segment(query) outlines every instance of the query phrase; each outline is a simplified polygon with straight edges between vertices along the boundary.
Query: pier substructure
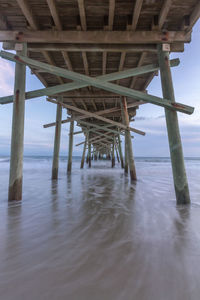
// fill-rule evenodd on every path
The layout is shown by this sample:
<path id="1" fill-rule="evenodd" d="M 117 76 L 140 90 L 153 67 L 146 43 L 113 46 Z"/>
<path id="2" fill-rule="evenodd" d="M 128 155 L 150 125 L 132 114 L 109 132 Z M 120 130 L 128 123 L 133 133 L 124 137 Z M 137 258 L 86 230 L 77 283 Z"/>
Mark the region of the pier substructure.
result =
<path id="1" fill-rule="evenodd" d="M 118 151 L 117 146 L 117 144 L 115 144 L 115 147 L 116 155 L 118 163 L 120 162 Z"/>
<path id="2" fill-rule="evenodd" d="M 74 121 L 72 121 L 71 123 L 70 121 L 70 126 L 69 141 L 68 156 L 68 160 L 67 173 L 69 174 L 71 173 L 72 165 L 72 160 L 73 144 L 73 139 L 74 125 Z"/>
<path id="3" fill-rule="evenodd" d="M 55 131 L 54 146 L 53 158 L 52 171 L 52 179 L 57 179 L 58 177 L 59 159 L 60 143 L 61 129 L 62 111 L 62 106 L 58 104 L 57 103 L 56 121 Z M 62 97 L 59 97 L 58 100 L 60 102 L 62 102 Z"/>
<path id="4" fill-rule="evenodd" d="M 15 69 L 15 79 L 14 90 L 13 113 L 12 124 L 11 147 L 10 167 L 9 186 L 8 201 L 18 200 L 22 200 L 22 192 L 23 170 L 23 160 L 24 138 L 24 126 L 25 104 L 25 90 L 26 70 L 26 66 L 16 62 Z M 21 55 L 26 56 L 27 54 L 27 46 L 24 42 L 23 44 L 15 44 L 21 50 L 17 51 L 17 55 Z"/>
<path id="5" fill-rule="evenodd" d="M 136 174 L 136 172 L 134 160 L 132 146 L 131 135 L 129 130 L 125 130 L 125 143 L 127 148 L 128 166 L 129 164 L 130 175 L 131 181 L 135 181 L 137 179 Z M 129 127 L 129 117 L 127 108 L 127 104 L 126 97 L 122 97 L 121 100 L 121 104 L 123 119 L 126 126 Z"/>
<path id="6" fill-rule="evenodd" d="M 190 204 L 190 199 L 189 190 L 185 168 L 183 153 L 181 140 L 178 121 L 177 112 L 175 111 L 169 110 L 165 108 L 165 114 L 167 127 L 169 144 L 171 159 L 173 174 L 176 197 L 177 204 Z M 169 64 L 169 51 L 163 51 L 163 45 L 158 45 L 158 56 L 160 68 L 161 79 L 162 85 L 163 97 L 170 100 L 175 103 L 175 99 L 171 72 Z"/>

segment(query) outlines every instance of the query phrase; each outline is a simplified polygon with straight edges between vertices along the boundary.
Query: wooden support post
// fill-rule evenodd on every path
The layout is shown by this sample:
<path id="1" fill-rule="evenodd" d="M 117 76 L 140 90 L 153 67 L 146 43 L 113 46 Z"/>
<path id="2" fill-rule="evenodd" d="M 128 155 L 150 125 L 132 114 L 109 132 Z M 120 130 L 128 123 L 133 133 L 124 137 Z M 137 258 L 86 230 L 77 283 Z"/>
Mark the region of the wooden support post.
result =
<path id="1" fill-rule="evenodd" d="M 73 144 L 73 138 L 74 126 L 74 122 L 73 120 L 70 124 L 69 142 L 68 159 L 67 173 L 70 174 L 71 172 L 72 164 L 72 160 Z"/>
<path id="2" fill-rule="evenodd" d="M 121 144 L 120 133 L 118 136 L 118 142 L 119 140 L 118 146 L 120 158 L 121 164 L 121 168 L 124 168 L 124 163 L 123 159 L 122 150 Z"/>
<path id="3" fill-rule="evenodd" d="M 61 106 L 57 104 L 56 121 L 55 133 L 54 144 L 53 162 L 52 167 L 52 179 L 57 179 L 58 177 L 59 158 L 60 144 L 61 129 L 62 111 L 62 106 Z M 62 102 L 62 97 L 59 97 L 58 101 L 61 102 Z"/>
<path id="4" fill-rule="evenodd" d="M 185 169 L 183 153 L 181 140 L 178 121 L 177 112 L 166 109 L 165 110 L 166 121 L 167 127 L 169 144 L 171 159 L 173 173 L 176 198 L 177 204 L 190 204 L 190 198 L 188 185 L 186 173 Z M 158 45 L 158 57 L 159 61 L 161 78 L 163 95 L 166 99 L 170 99 L 173 102 L 175 102 L 175 99 L 173 86 L 171 72 L 169 64 L 169 52 L 163 50 L 162 45 Z"/>
<path id="5" fill-rule="evenodd" d="M 80 166 L 81 169 L 84 168 L 85 155 L 87 143 L 87 136 L 86 134 L 85 143 L 84 144 L 82 157 L 81 162 L 81 168 Z"/>
<path id="6" fill-rule="evenodd" d="M 22 198 L 22 192 L 23 170 L 23 165 L 24 131 L 24 126 L 25 104 L 25 90 L 26 70 L 26 66 L 16 63 L 15 68 L 15 80 L 14 91 L 13 112 L 12 127 L 11 146 L 10 169 L 9 184 L 8 201 L 21 200 Z M 19 54 L 26 56 L 27 54 L 27 45 L 23 43 L 24 44 L 17 44 L 22 49 L 16 52 Z"/>
<path id="7" fill-rule="evenodd" d="M 117 146 L 117 144 L 115 144 L 115 147 L 116 155 L 118 163 L 120 162 L 118 151 Z"/>
<path id="8" fill-rule="evenodd" d="M 131 131 L 127 130 L 124 132 L 126 133 L 125 138 L 125 142 L 127 149 L 128 163 L 130 172 L 130 176 L 132 182 L 133 181 L 137 179 L 136 175 L 136 171 L 135 166 L 133 154 L 132 145 L 130 132 Z M 126 97 L 122 97 L 121 102 L 122 113 L 124 122 L 125 123 L 128 128 L 129 126 L 129 117 L 127 107 Z"/>
<path id="9" fill-rule="evenodd" d="M 124 151 L 125 155 L 124 160 L 125 161 L 124 168 L 124 172 L 126 176 L 128 173 L 128 161 L 127 146 L 127 138 L 125 135 L 124 148 L 125 146 Z"/>
<path id="10" fill-rule="evenodd" d="M 91 167 L 91 143 L 89 139 L 89 135 L 88 138 L 88 163 L 90 169 Z"/>
<path id="11" fill-rule="evenodd" d="M 115 154 L 114 149 L 115 151 L 115 135 L 113 138 L 112 152 L 112 169 L 115 165 Z"/>

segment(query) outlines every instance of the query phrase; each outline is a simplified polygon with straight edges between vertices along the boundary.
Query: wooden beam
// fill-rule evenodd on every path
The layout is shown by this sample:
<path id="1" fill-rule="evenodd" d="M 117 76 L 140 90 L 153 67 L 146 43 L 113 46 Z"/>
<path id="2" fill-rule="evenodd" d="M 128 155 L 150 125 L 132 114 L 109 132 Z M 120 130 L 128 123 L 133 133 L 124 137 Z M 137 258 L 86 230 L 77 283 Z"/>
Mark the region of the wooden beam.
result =
<path id="1" fill-rule="evenodd" d="M 31 8 L 27 1 L 28 0 L 17 0 L 17 2 L 23 13 L 25 17 L 30 25 L 30 27 L 34 30 L 38 30 L 39 28 L 39 27 L 32 12 Z M 52 59 L 47 51 L 43 50 L 44 51 L 41 51 L 46 60 L 49 64 L 55 65 L 55 64 L 52 60 Z M 65 82 L 61 78 L 57 76 L 58 81 L 59 81 L 61 84 Z M 16 39 L 16 40 L 20 42 L 20 40 Z"/>
<path id="2" fill-rule="evenodd" d="M 143 2 L 143 0 L 136 0 L 135 3 L 135 4 L 133 12 L 132 23 L 131 28 L 134 32 L 136 29 L 137 25 L 141 10 Z"/>
<path id="3" fill-rule="evenodd" d="M 110 113 L 117 112 L 115 111 L 119 111 L 122 109 L 119 107 L 112 107 L 114 108 L 105 109 L 107 110 L 96 111 L 96 114 L 99 115 L 104 115 Z M 80 116 L 75 116 L 69 119 L 64 120 L 63 119 L 61 123 L 64 124 L 64 123 L 68 123 L 72 121 L 76 121 L 88 118 L 88 116 L 82 115 Z M 139 102 L 137 101 L 136 103 L 130 104 L 126 107 L 129 108 L 133 108 L 143 104 L 145 104 L 145 102 Z M 53 123 L 49 123 L 42 126 L 45 128 L 51 127 L 56 125 L 56 122 L 51 122 Z M 74 106 L 78 107 L 75 105 L 74 105 Z"/>
<path id="4" fill-rule="evenodd" d="M 104 44 L 96 44 L 98 43 L 90 44 L 81 44 L 51 43 L 47 43 L 43 44 L 39 43 L 28 43 L 28 50 L 36 52 L 40 52 L 41 50 L 52 51 L 58 51 L 79 52 L 83 51 L 90 52 L 125 52 L 129 53 L 142 52 L 155 52 L 156 54 L 156 44 L 108 44 L 110 43 Z M 184 50 L 184 44 L 182 43 L 174 43 L 170 45 L 170 51 L 173 52 L 183 52 Z M 8 50 L 13 50 L 14 48 L 13 43 L 6 43 L 7 47 L 3 49 Z"/>
<path id="5" fill-rule="evenodd" d="M 82 30 L 86 31 L 87 30 L 86 19 L 85 8 L 84 4 L 84 0 L 78 0 L 78 3 L 80 18 Z"/>
<path id="6" fill-rule="evenodd" d="M 39 27 L 32 13 L 31 7 L 30 6 L 26 0 L 16 0 L 24 15 L 30 25 L 31 28 L 35 30 L 38 30 Z"/>
<path id="7" fill-rule="evenodd" d="M 76 107 L 67 104 L 61 103 L 53 100 L 49 100 L 49 99 L 47 100 L 55 104 L 58 104 L 68 109 L 73 110 L 82 114 L 84 114 L 90 117 L 100 120 L 104 122 L 109 123 L 120 128 L 126 129 L 141 135 L 145 135 L 145 133 L 144 132 L 137 129 L 131 127 L 127 128 L 128 127 L 118 122 L 113 121 L 104 117 L 100 116 L 95 113 L 94 113 L 80 109 Z"/>
<path id="8" fill-rule="evenodd" d="M 100 79 L 91 77 L 60 68 L 50 66 L 46 64 L 20 56 L 14 57 L 14 55 L 10 53 L 6 53 L 1 50 L 0 55 L 11 59 L 21 63 L 38 66 L 40 69 L 43 68 L 49 72 L 79 82 L 83 82 L 87 85 L 76 83 L 70 83 L 66 85 L 72 89 L 75 89 L 86 86 L 91 85 L 101 89 L 116 93 L 120 95 L 132 98 L 139 101 L 144 101 L 150 103 L 173 110 L 178 111 L 189 114 L 193 114 L 194 108 L 183 104 L 177 103 L 172 103 L 170 100 L 151 95 L 135 90 L 114 84 L 105 81 L 105 77 L 108 81 L 109 79 L 114 80 L 113 74 L 109 74 L 101 76 Z M 128 73 L 129 75 L 133 71 L 128 70 L 119 72 L 115 75 L 120 77 L 116 78 L 119 79 L 123 78 L 122 73 L 126 78 Z M 144 70 L 149 72 L 149 67 L 152 71 L 152 66 L 140 67 L 136 72 L 143 70 L 142 73 L 144 73 Z M 6 100 L 6 97 L 1 97 L 0 102 L 1 103 Z M 53 90 L 54 94 L 58 92 L 54 86 Z M 178 60 L 173 61 L 177 64 Z M 64 90 L 62 91 L 67 91 L 67 88 Z M 47 88 L 45 92 L 47 92 Z M 34 92 L 33 90 L 32 96 Z M 155 70 L 155 64 L 154 67 Z M 38 96 L 38 90 L 37 93 Z"/>
<path id="9" fill-rule="evenodd" d="M 200 2 L 198 1 L 191 15 L 190 16 L 190 24 L 187 28 L 186 30 L 187 32 L 191 31 L 193 27 L 197 21 L 200 17 Z"/>
<path id="10" fill-rule="evenodd" d="M 58 30 L 62 30 L 62 26 L 60 18 L 58 12 L 56 5 L 55 0 L 47 0 L 47 3 L 49 7 L 52 17 L 54 21 L 55 25 Z"/>
<path id="11" fill-rule="evenodd" d="M 88 111 L 87 105 L 85 103 L 81 98 L 81 103 L 85 110 Z"/>
<path id="12" fill-rule="evenodd" d="M 113 30 L 114 15 L 115 9 L 115 0 L 109 0 L 109 13 L 108 24 L 108 28 L 110 31 Z"/>
<path id="13" fill-rule="evenodd" d="M 118 70 L 121 71 L 123 70 L 124 65 L 126 56 L 126 52 L 122 52 L 120 57 L 120 61 Z M 117 80 L 117 84 L 119 84 L 120 80 Z"/>
<path id="14" fill-rule="evenodd" d="M 49 53 L 46 51 L 41 51 L 41 52 L 48 63 L 49 65 L 56 66 L 56 65 Z M 57 78 L 59 83 L 62 84 L 64 83 L 63 79 L 60 77 L 56 75 Z"/>
<path id="15" fill-rule="evenodd" d="M 107 58 L 107 53 L 105 50 L 102 55 L 102 75 L 105 75 L 106 74 L 106 70 Z"/>
<path id="16" fill-rule="evenodd" d="M 141 67 L 143 63 L 146 56 L 146 52 L 142 52 L 139 59 L 137 66 L 137 67 Z M 136 75 L 135 78 L 134 76 L 131 80 L 130 87 L 131 89 L 134 88 L 135 83 L 137 79 Z"/>
<path id="17" fill-rule="evenodd" d="M 93 44 L 127 44 L 131 45 L 140 44 L 154 44 L 167 43 L 182 42 L 186 43 L 191 41 L 191 33 L 186 33 L 183 31 L 170 31 L 166 32 L 158 31 L 99 31 L 71 31 L 67 30 L 63 31 L 44 30 L 40 31 L 39 30 L 31 31 L 10 31 L 8 30 L 4 31 L 0 30 L 0 42 L 9 41 L 15 41 L 31 43 L 39 43 L 43 44 L 48 43 L 54 43 Z"/>
<path id="18" fill-rule="evenodd" d="M 111 139 L 112 140 L 113 138 L 108 136 L 108 134 L 111 134 L 108 132 L 104 134 L 97 132 L 95 132 L 95 134 L 99 135 L 89 139 L 90 142 L 97 142 L 102 140 L 106 140 L 107 138 L 107 140 Z M 82 142 L 81 142 L 75 145 L 75 146 L 79 146 L 85 143 L 84 141 Z"/>
<path id="19" fill-rule="evenodd" d="M 68 53 L 65 51 L 61 51 L 62 54 L 66 65 L 68 69 L 72 71 L 73 70 L 72 66 Z"/>
<path id="20" fill-rule="evenodd" d="M 92 104 L 95 111 L 97 111 L 97 107 L 94 99 L 91 99 Z"/>
<path id="21" fill-rule="evenodd" d="M 158 25 L 159 29 L 163 29 L 162 28 L 165 22 L 167 16 L 169 12 L 171 6 L 172 0 L 164 0 L 159 16 L 158 21 Z"/>
<path id="22" fill-rule="evenodd" d="M 68 83 L 66 84 L 60 85 L 44 89 L 40 89 L 35 91 L 27 92 L 25 95 L 26 99 L 32 99 L 32 98 L 44 96 L 44 95 L 49 96 L 53 95 L 88 86 L 88 84 L 82 83 Z M 52 68 L 52 66 L 27 58 L 19 56 L 16 56 L 11 53 L 6 52 L 1 50 L 0 55 L 1 57 L 15 62 L 19 62 L 30 65 L 34 65 L 34 67 L 41 68 L 43 65 L 43 69 L 54 74 L 65 76 L 66 70 L 56 67 Z M 159 69 L 158 64 L 148 65 L 143 67 L 131 69 L 123 71 L 100 76 L 96 78 L 103 80 L 115 80 L 129 77 L 156 71 Z M 13 96 L 8 96 L 6 97 L 0 97 L 0 103 L 2 104 L 11 103 L 13 100 Z M 179 60 L 171 60 L 170 63 L 171 66 L 176 66 L 179 64 Z M 101 92 L 102 97 L 105 98 L 104 93 Z M 59 71 L 59 73 L 55 73 L 55 69 Z M 80 98 L 82 94 L 81 92 Z M 92 95 L 91 97 L 93 97 L 93 93 Z"/>
<path id="23" fill-rule="evenodd" d="M 55 1 L 56 0 L 47 0 L 48 5 L 57 30 L 62 30 L 63 28 L 60 17 L 59 16 Z M 72 70 L 72 68 L 71 61 L 70 61 L 68 53 L 66 51 L 62 50 L 61 52 L 63 56 L 63 57 L 68 69 L 71 70 Z"/>
<path id="24" fill-rule="evenodd" d="M 77 122 L 77 126 L 79 126 L 79 122 L 81 127 L 82 127 L 86 126 L 91 128 L 86 130 L 89 132 L 96 132 L 98 130 L 102 131 L 102 130 L 110 133 L 113 132 L 111 133 L 117 134 L 117 133 L 123 136 L 125 136 L 125 134 L 121 132 L 120 133 L 118 128 L 118 131 L 111 128 L 109 127 L 114 127 L 113 125 L 109 124 L 110 125 L 105 125 L 101 126 L 94 123 L 92 123 L 84 121 L 81 121 L 83 120 Z M 104 134 L 106 133 L 101 133 Z"/>
<path id="25" fill-rule="evenodd" d="M 83 50 L 82 55 L 83 61 L 85 73 L 88 77 L 89 75 L 89 68 L 86 52 L 84 51 Z"/>
<path id="26" fill-rule="evenodd" d="M 1 12 L 0 15 L 0 30 L 6 30 L 10 29 L 8 24 L 7 19 Z"/>

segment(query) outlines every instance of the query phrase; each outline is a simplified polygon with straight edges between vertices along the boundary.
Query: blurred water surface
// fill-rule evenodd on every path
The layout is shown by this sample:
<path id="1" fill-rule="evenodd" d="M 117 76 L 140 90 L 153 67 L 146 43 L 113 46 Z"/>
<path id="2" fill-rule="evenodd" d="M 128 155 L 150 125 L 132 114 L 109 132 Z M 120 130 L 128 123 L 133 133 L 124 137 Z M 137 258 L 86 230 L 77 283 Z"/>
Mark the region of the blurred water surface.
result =
<path id="1" fill-rule="evenodd" d="M 92 169 L 79 170 L 80 158 L 75 158 L 73 162 L 73 169 L 71 177 L 67 177 L 66 172 L 67 160 L 61 157 L 59 180 L 51 182 L 51 159 L 47 157 L 26 157 L 24 163 L 23 203 L 7 205 L 7 197 L 9 166 L 9 158 L 0 158 L 0 300 L 44 299 L 97 300 L 158 300 L 200 300 L 200 159 L 187 159 L 186 164 L 192 202 L 192 206 L 180 207 L 176 206 L 170 163 L 168 158 L 137 158 L 136 163 L 138 180 L 136 184 L 131 185 L 118 164 L 112 170 L 108 161 L 92 162 Z"/>

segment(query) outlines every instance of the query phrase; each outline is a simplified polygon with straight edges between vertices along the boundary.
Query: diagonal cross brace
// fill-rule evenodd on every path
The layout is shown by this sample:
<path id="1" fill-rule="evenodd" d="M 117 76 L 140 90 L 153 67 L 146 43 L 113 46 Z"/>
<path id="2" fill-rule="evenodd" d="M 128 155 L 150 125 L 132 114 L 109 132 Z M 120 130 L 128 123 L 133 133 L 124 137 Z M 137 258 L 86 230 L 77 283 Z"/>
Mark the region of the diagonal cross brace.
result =
<path id="1" fill-rule="evenodd" d="M 101 76 L 97 78 L 92 78 L 88 76 L 77 73 L 69 70 L 65 70 L 61 68 L 53 66 L 23 57 L 24 56 L 16 56 L 8 52 L 1 51 L 0 55 L 7 59 L 13 60 L 25 64 L 29 61 L 29 65 L 34 66 L 34 65 L 44 69 L 48 72 L 48 70 L 53 74 L 61 76 L 78 82 L 80 83 L 75 82 L 58 86 L 38 90 L 26 93 L 24 98 L 28 99 L 45 95 L 49 96 L 54 94 L 68 91 L 92 85 L 98 88 L 113 92 L 120 95 L 129 97 L 139 101 L 142 100 L 146 102 L 158 105 L 172 110 L 178 111 L 189 114 L 193 114 L 194 108 L 189 106 L 178 103 L 175 103 L 170 100 L 165 99 L 155 96 L 146 94 L 142 92 L 107 82 L 107 81 L 120 79 L 147 73 L 152 72 L 159 69 L 159 65 L 151 65 L 109 74 Z M 2 104 L 9 103 L 13 101 L 13 96 L 9 96 L 0 98 L 0 103 Z M 179 60 L 177 59 L 170 62 L 174 66 L 179 64 Z"/>
<path id="2" fill-rule="evenodd" d="M 87 115 L 88 117 L 92 117 L 100 120 L 104 122 L 112 124 L 114 126 L 116 126 L 122 128 L 126 130 L 129 130 L 136 133 L 141 135 L 145 135 L 145 132 L 139 130 L 134 128 L 125 126 L 125 125 L 118 122 L 113 121 L 109 119 L 96 114 L 88 111 L 83 110 L 74 106 L 73 106 L 59 102 L 52 100 L 47 100 L 55 104 L 58 104 L 64 107 L 65 108 L 70 109 L 83 114 Z"/>
<path id="3" fill-rule="evenodd" d="M 122 109 L 118 107 L 112 107 L 114 108 L 110 108 L 105 110 L 96 111 L 95 114 L 99 115 L 103 115 L 109 113 L 119 111 Z M 69 119 L 69 118 L 65 120 L 62 120 L 61 123 L 62 124 L 68 123 L 72 121 L 76 121 L 81 120 L 89 117 L 85 115 L 80 115 L 82 116 L 77 116 L 77 117 L 75 116 Z M 127 105 L 127 108 L 131 108 L 136 107 L 139 105 L 141 105 L 145 103 L 143 102 L 138 102 L 138 101 L 135 103 Z M 56 122 L 51 122 L 53 123 L 49 123 L 42 126 L 45 128 L 51 127 L 56 125 Z"/>
<path id="4" fill-rule="evenodd" d="M 106 125 L 101 126 L 96 124 L 83 121 L 78 121 L 78 123 L 77 125 L 77 126 L 80 126 L 80 125 L 79 125 L 78 124 L 80 124 L 82 125 L 81 126 L 81 127 L 86 126 L 93 127 L 89 129 L 87 129 L 87 132 L 94 132 L 101 130 L 111 133 L 111 132 L 115 134 L 119 134 L 123 136 L 125 136 L 125 133 L 120 132 L 110 128 L 110 127 L 114 127 L 113 126 L 112 124 Z M 132 135 L 131 138 L 134 138 Z M 106 134 L 105 135 L 106 137 Z"/>
<path id="5" fill-rule="evenodd" d="M 39 62 L 35 60 L 22 56 L 15 55 L 11 53 L 5 51 L 1 51 L 0 54 L 1 57 L 12 61 L 24 64 L 28 64 L 30 66 L 41 69 L 41 68 L 47 72 L 56 75 L 61 74 L 58 76 L 69 78 L 69 76 L 66 77 L 66 70 L 65 69 L 54 66 L 44 63 Z M 44 95 L 49 96 L 85 87 L 91 85 L 86 83 L 80 82 L 74 82 L 72 83 L 68 83 L 52 87 L 46 88 L 41 89 L 25 93 L 25 99 L 31 99 L 39 97 L 44 96 Z M 96 78 L 103 81 L 108 81 L 121 79 L 144 74 L 152 72 L 159 70 L 158 64 L 145 65 L 146 66 L 129 69 L 124 71 L 116 72 L 104 75 L 98 77 Z M 2 97 L 1 96 L 0 101 L 1 104 L 5 104 L 13 102 L 13 95 L 10 96 Z M 170 61 L 170 66 L 173 67 L 179 65 L 180 62 L 178 58 Z M 81 75 L 77 73 L 71 72 L 78 75 Z M 89 76 L 86 77 L 90 78 Z"/>

